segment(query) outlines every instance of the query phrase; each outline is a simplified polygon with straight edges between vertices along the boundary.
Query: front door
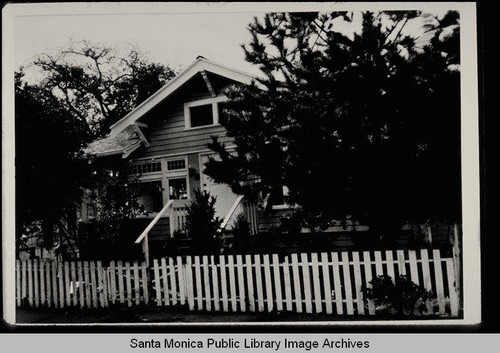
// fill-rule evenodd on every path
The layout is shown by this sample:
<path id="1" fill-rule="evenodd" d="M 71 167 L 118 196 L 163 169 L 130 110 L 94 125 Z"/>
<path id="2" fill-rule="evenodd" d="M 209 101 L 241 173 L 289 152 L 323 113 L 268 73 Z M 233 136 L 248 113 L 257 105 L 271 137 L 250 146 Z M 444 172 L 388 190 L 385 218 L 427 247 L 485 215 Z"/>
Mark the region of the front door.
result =
<path id="1" fill-rule="evenodd" d="M 202 155 L 200 159 L 201 175 L 201 187 L 203 191 L 208 191 L 211 195 L 216 197 L 215 209 L 216 211 L 216 217 L 219 217 L 220 219 L 224 219 L 238 197 L 239 196 L 233 193 L 230 186 L 226 184 L 217 183 L 209 176 L 203 173 L 204 168 L 204 164 L 208 161 L 208 155 Z"/>

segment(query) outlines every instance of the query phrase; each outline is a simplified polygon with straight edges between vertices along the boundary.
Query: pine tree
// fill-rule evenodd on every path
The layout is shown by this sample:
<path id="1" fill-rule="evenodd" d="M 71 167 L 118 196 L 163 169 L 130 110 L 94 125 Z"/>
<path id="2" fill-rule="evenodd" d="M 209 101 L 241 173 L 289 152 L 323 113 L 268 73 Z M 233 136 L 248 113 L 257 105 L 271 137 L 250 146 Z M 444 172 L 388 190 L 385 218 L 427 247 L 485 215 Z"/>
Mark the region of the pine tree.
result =
<path id="1" fill-rule="evenodd" d="M 458 12 L 449 12 L 442 19 L 415 11 L 361 13 L 361 31 L 351 36 L 340 29 L 340 23 L 355 24 L 357 14 L 344 12 L 321 13 L 273 13 L 265 15 L 264 20 L 255 19 L 249 27 L 253 39 L 248 46 L 243 46 L 247 61 L 258 66 L 264 75 L 250 86 L 236 86 L 227 92 L 230 100 L 226 105 L 220 120 L 235 140 L 237 154 L 231 155 L 216 139 L 209 145 L 220 156 L 220 161 L 210 160 L 205 171 L 219 182 L 228 182 L 236 193 L 251 195 L 261 193 L 265 197 L 284 184 L 290 190 L 285 202 L 295 206 L 294 224 L 322 230 L 334 220 L 345 220 L 348 216 L 385 233 L 407 222 L 420 222 L 434 219 L 456 221 L 460 218 L 460 146 L 459 25 Z M 414 21 L 422 22 L 419 35 L 405 32 L 405 26 Z"/>

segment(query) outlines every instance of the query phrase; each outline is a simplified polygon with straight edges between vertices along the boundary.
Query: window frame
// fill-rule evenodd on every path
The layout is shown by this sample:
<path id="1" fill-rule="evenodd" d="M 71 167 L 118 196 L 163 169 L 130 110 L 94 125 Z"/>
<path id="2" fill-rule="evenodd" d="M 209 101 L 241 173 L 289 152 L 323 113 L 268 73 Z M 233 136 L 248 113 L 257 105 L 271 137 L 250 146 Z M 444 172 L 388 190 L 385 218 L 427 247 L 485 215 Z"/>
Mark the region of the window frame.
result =
<path id="1" fill-rule="evenodd" d="M 205 99 L 188 102 L 184 103 L 184 112 L 185 130 L 191 130 L 207 128 L 215 126 L 219 126 L 219 114 L 218 103 L 223 102 L 229 100 L 225 95 L 216 97 Z M 212 105 L 213 122 L 212 124 L 193 127 L 191 125 L 191 113 L 190 108 L 199 106 L 204 105 Z"/>

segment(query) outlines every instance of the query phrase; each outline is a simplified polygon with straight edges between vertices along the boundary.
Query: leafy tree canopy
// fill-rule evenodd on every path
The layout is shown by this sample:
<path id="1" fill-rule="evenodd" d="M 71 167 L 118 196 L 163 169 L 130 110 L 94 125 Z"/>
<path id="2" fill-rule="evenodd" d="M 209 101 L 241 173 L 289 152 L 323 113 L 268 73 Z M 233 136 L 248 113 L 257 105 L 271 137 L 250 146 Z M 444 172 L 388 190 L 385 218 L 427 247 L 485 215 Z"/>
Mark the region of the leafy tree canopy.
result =
<path id="1" fill-rule="evenodd" d="M 374 227 L 398 226 L 407 221 L 456 220 L 460 214 L 460 152 L 459 20 L 457 12 L 449 12 L 442 18 L 414 11 L 399 12 L 361 13 L 338 12 L 326 13 L 272 13 L 249 24 L 252 41 L 243 47 L 247 61 L 258 66 L 265 77 L 248 86 L 235 86 L 227 93 L 230 98 L 220 120 L 236 143 L 236 153 L 231 154 L 215 138 L 210 147 L 218 153 L 221 161 L 210 160 L 205 171 L 217 181 L 229 183 L 235 192 L 251 196 L 261 192 L 265 196 L 285 185 L 290 191 L 284 200 L 295 207 L 292 219 L 296 224 L 322 229 L 332 221 L 352 218 Z M 355 25 L 359 14 L 361 30 L 351 34 L 343 30 L 350 25 Z M 406 29 L 417 24 L 419 33 Z"/>
<path id="2" fill-rule="evenodd" d="M 72 44 L 66 49 L 41 54 L 28 67 L 19 69 L 16 73 L 15 96 L 16 148 L 16 207 L 17 237 L 31 232 L 41 234 L 47 247 L 51 247 L 53 235 L 61 232 L 72 233 L 66 227 L 75 223 L 76 207 L 81 205 L 82 192 L 85 187 L 100 190 L 101 214 L 106 220 L 111 217 L 120 221 L 130 216 L 133 204 L 118 186 L 127 184 L 123 173 L 110 177 L 106 168 L 99 164 L 89 165 L 87 160 L 81 158 L 81 149 L 86 143 L 107 132 L 110 126 L 170 80 L 176 74 L 167 66 L 152 62 L 134 48 L 122 55 L 120 50 L 105 45 L 84 41 Z M 33 69 L 42 73 L 43 79 L 35 82 L 27 78 Z"/>
<path id="3" fill-rule="evenodd" d="M 170 67 L 150 61 L 145 54 L 132 47 L 128 50 L 98 43 L 84 41 L 72 43 L 66 48 L 41 54 L 33 61 L 32 65 L 43 73 L 43 79 L 41 83 L 45 89 L 51 90 L 67 108 L 80 120 L 87 121 L 94 132 L 98 135 L 106 134 L 110 126 L 124 116 L 176 75 Z"/>

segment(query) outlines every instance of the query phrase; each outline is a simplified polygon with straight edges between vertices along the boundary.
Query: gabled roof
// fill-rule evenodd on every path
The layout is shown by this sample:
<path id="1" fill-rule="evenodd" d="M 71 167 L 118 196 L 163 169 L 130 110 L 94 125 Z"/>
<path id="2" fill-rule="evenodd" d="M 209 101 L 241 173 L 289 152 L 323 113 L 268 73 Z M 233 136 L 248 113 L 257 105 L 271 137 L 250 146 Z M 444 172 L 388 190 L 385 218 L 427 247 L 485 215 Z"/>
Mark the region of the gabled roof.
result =
<path id="1" fill-rule="evenodd" d="M 254 77 L 246 73 L 214 62 L 202 57 L 198 57 L 190 66 L 143 102 L 123 118 L 111 126 L 109 137 L 113 138 L 119 135 L 124 129 L 138 121 L 141 117 L 174 92 L 197 74 L 205 71 L 229 78 L 240 83 L 250 84 Z"/>

